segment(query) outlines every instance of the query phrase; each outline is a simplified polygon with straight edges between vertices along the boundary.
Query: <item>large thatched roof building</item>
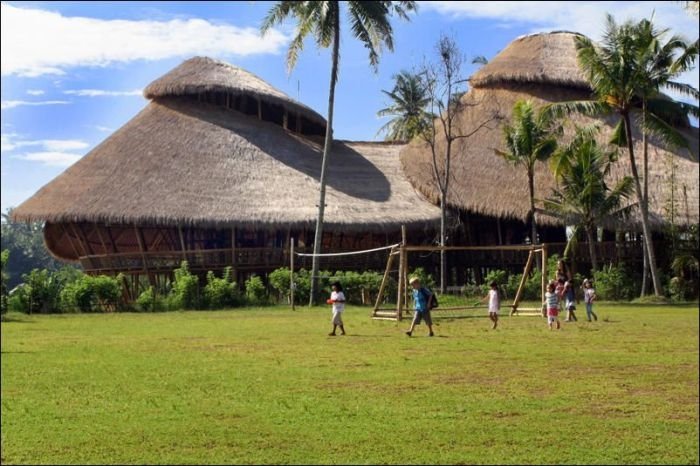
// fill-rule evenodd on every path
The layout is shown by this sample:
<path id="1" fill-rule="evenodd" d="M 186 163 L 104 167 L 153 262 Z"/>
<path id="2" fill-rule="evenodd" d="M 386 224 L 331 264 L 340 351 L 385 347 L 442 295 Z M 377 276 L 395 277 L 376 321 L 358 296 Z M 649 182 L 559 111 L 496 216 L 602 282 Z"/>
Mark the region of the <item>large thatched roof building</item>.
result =
<path id="1" fill-rule="evenodd" d="M 490 115 L 497 113 L 507 121 L 511 116 L 514 104 L 521 99 L 530 100 L 540 107 L 553 102 L 592 99 L 591 87 L 578 67 L 573 32 L 552 32 L 525 36 L 517 39 L 471 77 L 471 89 L 464 97 L 465 109 L 458 117 L 457 127 L 466 133 L 477 127 Z M 451 205 L 482 219 L 482 230 L 496 231 L 495 219 L 509 219 L 521 224 L 526 221 L 529 209 L 527 174 L 522 167 L 514 167 L 494 153 L 494 149 L 504 150 L 502 123 L 488 124 L 470 138 L 457 141 L 453 147 L 453 191 L 448 201 Z M 680 224 L 698 224 L 698 196 L 700 192 L 698 170 L 698 129 L 686 125 L 681 130 L 690 142 L 691 149 L 668 149 L 652 139 L 649 148 L 649 188 L 651 217 L 654 227 L 659 231 L 668 217 L 666 211 L 672 199 L 676 204 L 676 221 Z M 401 156 L 405 173 L 416 187 L 435 203 L 440 199 L 429 172 L 430 157 L 428 147 L 415 141 L 402 151 Z M 535 175 L 535 198 L 542 199 L 548 197 L 555 186 L 555 181 L 546 163 L 538 162 Z M 630 174 L 629 158 L 624 150 L 610 175 L 614 179 Z M 638 211 L 626 224 L 606 227 L 640 231 Z M 614 119 L 605 119 L 600 142 L 608 141 Z M 538 214 L 538 225 L 560 225 L 557 219 Z M 637 162 L 641 173 L 642 147 L 641 141 L 635 147 Z M 592 119 L 577 117 L 575 122 L 580 125 L 592 123 Z M 640 141 L 638 126 L 635 130 L 636 141 Z M 492 236 L 485 241 L 494 241 Z"/>
<path id="2" fill-rule="evenodd" d="M 207 58 L 192 58 L 148 86 L 143 93 L 152 101 L 135 117 L 13 211 L 15 221 L 46 221 L 45 240 L 50 252 L 62 260 L 79 261 L 89 271 L 167 272 L 183 258 L 188 258 L 192 266 L 204 270 L 230 265 L 259 272 L 282 265 L 291 235 L 302 245 L 310 245 L 316 218 L 325 119 L 245 70 Z M 418 231 L 431 226 L 439 219 L 439 210 L 416 191 L 402 174 L 398 154 L 401 146 L 395 144 L 334 141 L 327 177 L 325 249 L 350 249 L 381 245 L 399 238 L 401 225 Z"/>

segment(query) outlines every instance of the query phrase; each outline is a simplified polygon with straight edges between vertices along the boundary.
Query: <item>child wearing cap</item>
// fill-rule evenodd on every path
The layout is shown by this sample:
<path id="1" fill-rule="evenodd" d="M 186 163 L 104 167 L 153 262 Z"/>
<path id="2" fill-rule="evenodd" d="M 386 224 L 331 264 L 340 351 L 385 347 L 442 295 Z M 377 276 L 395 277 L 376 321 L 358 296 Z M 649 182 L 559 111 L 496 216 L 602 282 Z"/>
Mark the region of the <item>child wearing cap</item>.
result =
<path id="1" fill-rule="evenodd" d="M 409 337 L 411 336 L 415 326 L 423 320 L 429 328 L 429 335 L 430 337 L 434 336 L 430 311 L 433 295 L 427 288 L 421 287 L 420 280 L 416 277 L 412 277 L 409 282 L 413 289 L 413 296 L 415 308 L 414 315 L 410 328 L 406 333 Z"/>

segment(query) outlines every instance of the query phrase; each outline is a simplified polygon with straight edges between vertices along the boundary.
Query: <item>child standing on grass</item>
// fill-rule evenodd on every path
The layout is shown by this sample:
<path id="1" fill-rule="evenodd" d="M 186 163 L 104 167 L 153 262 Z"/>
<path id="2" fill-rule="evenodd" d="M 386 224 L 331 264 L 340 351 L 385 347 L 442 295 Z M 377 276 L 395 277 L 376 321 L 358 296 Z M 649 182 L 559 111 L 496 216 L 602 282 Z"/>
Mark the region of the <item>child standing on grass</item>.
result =
<path id="1" fill-rule="evenodd" d="M 492 329 L 496 329 L 498 321 L 498 313 L 500 309 L 500 300 L 498 292 L 498 286 L 495 280 L 490 283 L 491 288 L 488 293 L 480 302 L 481 303 L 485 302 L 488 298 L 489 304 L 488 312 L 490 320 L 493 322 Z"/>
<path id="2" fill-rule="evenodd" d="M 560 330 L 560 323 L 558 319 L 559 307 L 559 296 L 556 292 L 556 286 L 554 282 L 550 282 L 547 289 L 548 290 L 545 294 L 545 301 L 547 309 L 548 323 L 549 329 L 552 330 L 553 329 L 553 325 L 556 321 L 556 328 Z"/>
<path id="3" fill-rule="evenodd" d="M 574 287 L 572 281 L 567 281 L 565 284 L 564 291 L 565 305 L 567 313 L 566 322 L 577 321 L 577 318 L 575 314 L 576 306 L 575 308 L 576 299 Z"/>
<path id="4" fill-rule="evenodd" d="M 332 320 L 333 328 L 332 332 L 327 335 L 332 336 L 336 336 L 336 330 L 339 326 L 342 335 L 346 335 L 344 328 L 342 317 L 344 310 L 345 301 L 346 301 L 340 282 L 334 282 L 332 285 L 332 291 L 330 299 L 326 300 L 328 304 L 332 304 Z"/>
<path id="5" fill-rule="evenodd" d="M 412 277 L 409 282 L 413 289 L 413 296 L 415 308 L 414 315 L 411 325 L 408 331 L 405 332 L 407 336 L 411 337 L 416 324 L 420 324 L 421 320 L 424 320 L 429 330 L 429 336 L 433 338 L 434 334 L 432 327 L 432 322 L 430 310 L 433 299 L 433 293 L 426 288 L 422 287 L 418 277 Z"/>
<path id="6" fill-rule="evenodd" d="M 583 282 L 584 298 L 584 302 L 586 306 L 587 319 L 590 323 L 592 316 L 595 321 L 597 321 L 597 315 L 593 312 L 593 302 L 595 301 L 596 297 L 595 291 L 590 280 L 586 279 Z"/>

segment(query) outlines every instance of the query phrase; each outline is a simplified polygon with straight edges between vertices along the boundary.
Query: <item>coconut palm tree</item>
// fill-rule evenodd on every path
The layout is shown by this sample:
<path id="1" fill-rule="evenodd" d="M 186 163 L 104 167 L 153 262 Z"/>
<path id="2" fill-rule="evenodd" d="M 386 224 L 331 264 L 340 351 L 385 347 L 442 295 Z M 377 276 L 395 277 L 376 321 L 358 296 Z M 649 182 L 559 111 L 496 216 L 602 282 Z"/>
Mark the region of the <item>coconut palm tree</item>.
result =
<path id="1" fill-rule="evenodd" d="M 390 116 L 396 116 L 381 127 L 378 133 L 387 132 L 385 140 L 390 141 L 410 141 L 426 129 L 430 121 L 431 115 L 425 110 L 430 100 L 423 82 L 419 76 L 406 71 L 402 71 L 398 74 L 393 76 L 395 83 L 392 91 L 381 90 L 391 99 L 391 105 L 376 112 L 379 117 Z"/>
<path id="2" fill-rule="evenodd" d="M 650 132 L 655 132 L 658 125 L 663 126 L 662 137 L 666 132 L 675 138 L 669 143 L 684 146 L 686 141 L 672 128 L 679 125 L 687 125 L 686 114 L 698 117 L 698 106 L 670 100 L 660 93 L 660 89 L 667 88 L 688 97 L 698 100 L 698 91 L 688 84 L 680 83 L 672 80 L 679 74 L 690 69 L 698 53 L 698 42 L 688 45 L 681 37 L 673 36 L 664 43 L 663 38 L 668 33 L 668 29 L 657 30 L 651 21 L 645 19 L 640 21 L 634 28 L 637 55 L 640 71 L 646 75 L 646 79 L 640 80 L 637 93 L 641 101 L 642 112 L 643 142 L 643 202 L 648 205 L 648 136 Z M 646 294 L 649 267 L 648 254 L 644 243 L 644 259 L 641 297 Z"/>
<path id="3" fill-rule="evenodd" d="M 320 189 L 317 221 L 314 242 L 310 304 L 316 301 L 320 247 L 323 231 L 323 221 L 325 204 L 326 170 L 332 139 L 332 132 L 335 88 L 338 78 L 338 71 L 341 25 L 341 2 L 345 7 L 352 33 L 368 50 L 370 63 L 376 70 L 382 45 L 393 52 L 393 32 L 389 19 L 393 14 L 408 21 L 408 12 L 416 10 L 416 1 L 279 1 L 271 8 L 263 21 L 261 28 L 263 34 L 276 25 L 290 18 L 295 19 L 297 28 L 287 53 L 287 67 L 291 70 L 294 66 L 307 36 L 313 36 L 317 46 L 323 48 L 332 47 L 330 83 L 327 122 L 320 177 Z"/>
<path id="4" fill-rule="evenodd" d="M 626 176 L 618 182 L 613 189 L 609 189 L 605 180 L 616 157 L 616 151 L 605 150 L 598 145 L 596 139 L 597 127 L 577 128 L 572 141 L 565 147 L 557 151 L 552 158 L 553 171 L 558 182 L 558 188 L 554 190 L 552 196 L 543 202 L 545 213 L 558 217 L 568 225 L 573 225 L 575 229 L 572 240 L 577 237 L 576 233 L 580 230 L 584 231 L 587 237 L 591 262 L 594 271 L 598 268 L 595 246 L 597 227 L 604 222 L 627 214 L 632 207 L 621 205 L 633 192 L 633 179 Z"/>
<path id="5" fill-rule="evenodd" d="M 537 242 L 537 228 L 535 216 L 534 180 L 535 164 L 538 160 L 545 160 L 553 154 L 557 146 L 554 135 L 556 131 L 548 114 L 536 112 L 531 101 L 520 100 L 515 103 L 510 123 L 506 123 L 503 127 L 503 132 L 506 151 L 495 150 L 496 154 L 501 156 L 511 163 L 522 166 L 526 169 L 528 180 L 530 207 L 528 219 L 531 223 L 531 236 L 533 245 Z"/>
<path id="6" fill-rule="evenodd" d="M 635 189 L 641 213 L 643 235 L 647 250 L 651 275 L 655 294 L 660 297 L 662 291 L 659 274 L 656 268 L 656 260 L 649 222 L 648 206 L 645 201 L 635 156 L 632 132 L 632 118 L 639 104 L 639 90 L 645 86 L 645 82 L 649 77 L 639 62 L 639 52 L 634 23 L 629 22 L 618 26 L 611 15 L 607 15 L 606 28 L 600 47 L 584 36 L 578 36 L 575 40 L 579 64 L 592 86 L 596 99 L 592 101 L 580 101 L 551 104 L 546 112 L 554 116 L 572 113 L 580 113 L 592 116 L 597 116 L 613 113 L 618 115 L 620 119 L 615 129 L 613 139 L 618 144 L 627 146 Z M 654 128 L 657 135 L 666 141 L 682 144 L 682 139 L 672 132 L 669 125 L 660 118 Z M 652 119 L 651 115 L 656 115 L 650 107 L 647 114 L 649 123 Z"/>

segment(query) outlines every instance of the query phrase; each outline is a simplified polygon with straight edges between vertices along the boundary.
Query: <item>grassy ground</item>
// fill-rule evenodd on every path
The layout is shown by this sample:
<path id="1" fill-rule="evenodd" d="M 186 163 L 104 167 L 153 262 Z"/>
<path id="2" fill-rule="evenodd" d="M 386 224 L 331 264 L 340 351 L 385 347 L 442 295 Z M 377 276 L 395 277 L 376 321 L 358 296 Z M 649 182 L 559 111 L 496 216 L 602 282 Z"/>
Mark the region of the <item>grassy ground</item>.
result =
<path id="1" fill-rule="evenodd" d="M 698 463 L 698 306 L 631 306 L 598 304 L 599 323 L 564 323 L 562 331 L 548 331 L 543 318 L 503 316 L 499 329 L 492 331 L 486 318 L 440 319 L 433 339 L 422 325 L 411 339 L 403 334 L 407 324 L 370 320 L 366 308 L 349 308 L 345 316 L 349 336 L 328 338 L 330 311 L 325 308 L 296 310 L 273 308 L 213 312 L 32 316 L 12 315 L 2 326 L 2 463 L 84 464 L 153 463 L 167 464 L 258 463 Z"/>

